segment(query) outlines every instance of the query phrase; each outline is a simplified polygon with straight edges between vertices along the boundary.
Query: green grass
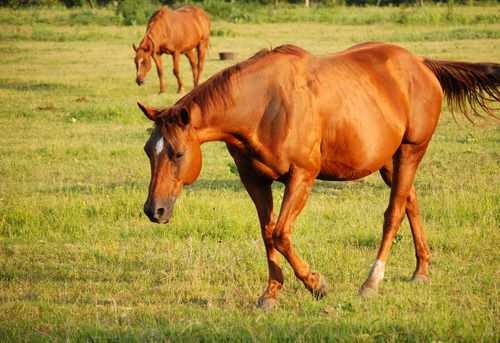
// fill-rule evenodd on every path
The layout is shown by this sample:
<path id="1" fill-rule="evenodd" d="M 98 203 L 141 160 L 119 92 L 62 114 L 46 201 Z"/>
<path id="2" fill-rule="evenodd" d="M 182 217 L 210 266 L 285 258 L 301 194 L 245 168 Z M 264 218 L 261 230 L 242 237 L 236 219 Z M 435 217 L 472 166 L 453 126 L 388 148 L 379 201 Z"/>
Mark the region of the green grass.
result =
<path id="1" fill-rule="evenodd" d="M 431 285 L 415 285 L 407 282 L 414 268 L 414 250 L 407 222 L 402 225 L 400 240 L 393 248 L 379 297 L 366 301 L 355 295 L 374 258 L 380 240 L 383 212 L 387 206 L 388 190 L 377 175 L 352 183 L 318 182 L 307 206 L 294 227 L 294 241 L 300 254 L 327 278 L 332 288 L 327 298 L 314 301 L 284 262 L 285 284 L 278 306 L 271 314 L 257 310 L 254 305 L 266 282 L 267 269 L 255 211 L 232 168 L 232 161 L 221 142 L 203 145 L 204 165 L 198 182 L 185 189 L 176 206 L 172 224 L 160 226 L 150 223 L 141 212 L 149 178 L 149 164 L 142 150 L 151 125 L 134 105 L 137 99 L 153 105 L 169 105 L 177 99 L 170 58 L 166 57 L 167 95 L 158 95 L 158 79 L 152 72 L 143 88 L 136 87 L 131 45 L 142 37 L 144 26 L 126 27 L 91 22 L 74 25 L 62 19 L 80 12 L 73 10 L 0 10 L 0 221 L 0 342 L 9 341 L 280 341 L 496 341 L 500 339 L 499 255 L 498 251 L 500 214 L 500 129 L 493 121 L 472 126 L 459 116 L 456 124 L 446 109 L 415 181 L 432 254 Z M 217 51 L 234 50 L 242 60 L 259 49 L 293 42 L 319 55 L 339 50 L 369 39 L 396 41 L 417 54 L 444 59 L 500 62 L 500 22 L 421 23 L 367 22 L 374 12 L 385 17 L 405 9 L 358 9 L 359 22 L 331 23 L 320 22 L 239 24 L 223 21 L 213 22 L 214 33 L 203 79 L 231 63 L 217 61 Z M 499 7 L 457 8 L 465 16 L 498 16 Z M 192 86 L 186 58 L 180 65 L 188 89 Z M 276 184 L 274 190 L 277 206 L 284 188 Z M 39 16 L 34 22 L 19 19 Z M 107 9 L 96 13 L 108 16 Z"/>

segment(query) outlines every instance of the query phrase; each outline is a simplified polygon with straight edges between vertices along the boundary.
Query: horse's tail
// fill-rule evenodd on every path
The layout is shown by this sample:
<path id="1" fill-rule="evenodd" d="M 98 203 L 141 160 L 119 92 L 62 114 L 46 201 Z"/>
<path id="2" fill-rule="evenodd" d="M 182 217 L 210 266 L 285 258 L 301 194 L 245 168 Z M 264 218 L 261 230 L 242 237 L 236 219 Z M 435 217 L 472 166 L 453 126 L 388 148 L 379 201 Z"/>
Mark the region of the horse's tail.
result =
<path id="1" fill-rule="evenodd" d="M 495 114 L 499 107 L 492 107 L 490 102 L 500 102 L 500 64 L 492 63 L 471 63 L 433 60 L 424 57 L 423 63 L 432 71 L 439 81 L 453 114 L 457 110 L 463 113 L 468 120 L 472 122 L 468 109 L 468 107 L 474 116 L 482 116 L 482 111 L 495 118 L 499 119 Z"/>

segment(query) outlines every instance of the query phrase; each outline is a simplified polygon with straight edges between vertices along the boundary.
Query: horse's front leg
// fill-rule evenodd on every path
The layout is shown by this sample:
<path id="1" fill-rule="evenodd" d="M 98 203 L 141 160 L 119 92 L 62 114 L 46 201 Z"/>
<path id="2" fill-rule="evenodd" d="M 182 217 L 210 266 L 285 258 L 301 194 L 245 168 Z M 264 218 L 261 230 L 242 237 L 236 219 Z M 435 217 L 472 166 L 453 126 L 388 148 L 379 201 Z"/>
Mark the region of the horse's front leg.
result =
<path id="1" fill-rule="evenodd" d="M 163 65 L 161 57 L 161 54 L 153 54 L 153 59 L 155 63 L 160 84 L 160 93 L 164 93 L 165 91 L 165 87 L 163 75 Z"/>
<path id="2" fill-rule="evenodd" d="M 269 274 L 267 286 L 263 293 L 257 301 L 257 306 L 264 309 L 270 309 L 275 305 L 278 294 L 284 282 L 283 274 L 279 264 L 279 255 L 274 246 L 273 239 L 273 232 L 275 225 L 275 219 L 273 211 L 273 203 L 271 183 L 265 180 L 260 180 L 245 173 L 240 173 L 240 177 L 255 205 L 257 210 L 260 224 L 262 237 L 265 245 Z"/>
<path id="3" fill-rule="evenodd" d="M 259 176 L 254 173 L 248 163 L 240 157 L 237 151 L 228 146 L 228 148 L 236 163 L 240 176 L 242 182 L 255 205 L 260 223 L 262 236 L 264 241 L 266 252 L 269 274 L 267 286 L 263 293 L 257 301 L 257 306 L 266 309 L 270 309 L 275 305 L 279 291 L 282 287 L 284 280 L 282 271 L 279 265 L 279 253 L 274 247 L 272 234 L 275 226 L 275 219 L 273 211 L 273 199 L 271 186 L 272 182 Z"/>
<path id="4" fill-rule="evenodd" d="M 173 74 L 175 75 L 177 82 L 178 86 L 177 93 L 181 93 L 183 89 L 183 85 L 180 76 L 179 66 L 180 54 L 179 52 L 175 52 L 172 54 L 173 62 Z"/>
<path id="5" fill-rule="evenodd" d="M 307 289 L 317 298 L 321 298 L 326 295 L 327 287 L 325 279 L 318 272 L 312 272 L 310 268 L 295 252 L 292 245 L 291 234 L 292 225 L 296 218 L 303 208 L 307 200 L 316 177 L 309 172 L 301 169 L 294 169 L 291 173 L 290 177 L 285 189 L 284 197 L 276 226 L 273 233 L 273 243 L 277 250 L 285 257 L 292 267 L 296 276 L 302 281 Z"/>

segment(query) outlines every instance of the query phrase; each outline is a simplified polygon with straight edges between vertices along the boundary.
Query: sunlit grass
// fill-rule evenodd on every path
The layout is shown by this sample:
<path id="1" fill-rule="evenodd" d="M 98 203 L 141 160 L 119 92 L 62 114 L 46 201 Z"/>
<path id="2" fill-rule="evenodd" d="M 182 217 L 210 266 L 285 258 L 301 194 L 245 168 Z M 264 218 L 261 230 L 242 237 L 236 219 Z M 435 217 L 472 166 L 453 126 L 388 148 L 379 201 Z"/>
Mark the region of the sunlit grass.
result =
<path id="1" fill-rule="evenodd" d="M 416 179 L 422 214 L 432 251 L 431 286 L 409 284 L 415 261 L 411 234 L 405 221 L 399 242 L 393 247 L 380 297 L 365 301 L 355 295 L 374 258 L 381 234 L 382 217 L 388 201 L 388 190 L 377 174 L 353 183 L 318 182 L 306 208 L 294 226 L 294 241 L 300 254 L 329 280 L 331 291 L 326 299 L 315 302 L 284 263 L 285 285 L 278 307 L 270 314 L 255 309 L 255 301 L 266 283 L 267 269 L 254 207 L 231 168 L 231 160 L 222 142 L 204 145 L 204 166 L 198 183 L 186 188 L 177 203 L 172 224 L 160 226 L 149 223 L 141 211 L 149 179 L 148 161 L 142 150 L 150 125 L 135 106 L 137 100 L 164 107 L 177 99 L 170 58 L 165 56 L 168 89 L 166 95 L 158 95 L 158 79 L 152 72 L 143 88 L 135 86 L 131 44 L 140 40 L 145 28 L 107 25 L 69 25 L 65 20 L 20 22 L 14 16 L 34 16 L 33 12 L 1 10 L 0 33 L 0 232 L 0 341 L 62 340 L 243 341 L 499 341 L 499 276 L 500 206 L 499 148 L 500 134 L 498 123 L 486 122 L 473 126 L 460 119 L 457 125 L 446 110 Z M 218 62 L 216 52 L 229 49 L 237 52 L 240 61 L 261 49 L 294 42 L 316 54 L 326 54 L 369 39 L 396 41 L 417 54 L 446 59 L 500 62 L 499 23 L 458 23 L 450 26 L 386 23 L 363 25 L 335 25 L 321 23 L 239 24 L 217 21 L 212 25 L 219 33 L 213 37 L 203 80 L 232 62 Z M 65 18 L 76 11 L 42 9 L 37 18 Z M 191 75 L 185 58 L 180 67 L 188 90 L 191 86 Z M 276 208 L 284 188 L 277 184 L 274 188 Z M 498 13 L 497 7 L 483 8 L 484 16 Z M 369 17 L 376 9 L 370 8 L 356 14 Z M 473 15 L 481 15 L 481 8 L 472 8 Z"/>

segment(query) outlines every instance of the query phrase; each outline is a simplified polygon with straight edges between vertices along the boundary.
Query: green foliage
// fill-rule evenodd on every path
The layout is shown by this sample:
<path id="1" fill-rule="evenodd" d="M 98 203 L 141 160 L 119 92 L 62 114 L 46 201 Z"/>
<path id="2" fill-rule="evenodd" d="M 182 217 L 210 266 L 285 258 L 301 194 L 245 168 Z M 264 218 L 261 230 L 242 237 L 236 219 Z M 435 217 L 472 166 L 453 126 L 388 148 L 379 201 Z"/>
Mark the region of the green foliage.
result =
<path id="1" fill-rule="evenodd" d="M 120 0 L 117 8 L 117 12 L 121 17 L 124 24 L 127 25 L 145 24 L 153 12 L 151 9 L 151 3 L 146 0 Z"/>
<path id="2" fill-rule="evenodd" d="M 430 24 L 434 25 L 447 24 L 471 24 L 488 23 L 492 24 L 500 22 L 500 14 L 483 10 L 479 7 L 471 11 L 466 7 L 456 7 L 452 10 L 448 7 L 436 5 L 421 7 L 410 6 L 406 7 L 377 7 L 371 6 L 362 10 L 363 14 L 359 15 L 361 8 L 354 6 L 336 6 L 332 7 L 319 5 L 309 9 L 301 6 L 285 4 L 280 4 L 276 6 L 262 6 L 255 3 L 244 3 L 246 4 L 223 2 L 210 0 L 203 3 L 204 8 L 212 18 L 237 23 L 261 23 L 265 22 L 276 23 L 307 22 L 318 22 L 334 24 L 357 25 L 388 23 L 396 23 L 404 25 Z"/>
<path id="3" fill-rule="evenodd" d="M 0 6 L 13 7 L 11 8 L 28 7 L 51 7 L 61 3 L 61 0 L 0 0 Z"/>
<path id="4" fill-rule="evenodd" d="M 243 22 L 256 22 L 257 18 L 255 14 L 257 9 L 261 7 L 258 3 L 246 3 L 241 4 L 222 1 L 214 0 L 208 0 L 203 3 L 203 8 L 210 14 L 211 18 L 222 20 L 225 20 L 236 23 Z"/>
<path id="5" fill-rule="evenodd" d="M 447 6 L 433 5 L 422 7 L 379 7 L 369 6 L 364 8 L 348 6 L 338 6 L 334 7 L 318 6 L 308 9 L 301 6 L 284 4 L 264 6 L 256 3 L 231 3 L 212 0 L 208 0 L 203 3 L 199 3 L 209 14 L 213 21 L 225 21 L 235 23 L 281 23 L 314 22 L 347 25 L 373 25 L 383 23 L 396 23 L 402 25 L 439 25 L 494 24 L 500 22 L 500 14 L 496 11 L 491 11 L 486 7 L 455 6 L 451 8 Z M 94 25 L 110 26 L 120 23 L 127 25 L 137 24 L 144 25 L 152 14 L 160 6 L 145 0 L 125 0 L 118 3 L 117 8 L 93 9 L 72 9 L 65 11 L 58 11 L 38 9 L 34 11 L 29 10 L 12 12 L 6 11 L 0 14 L 2 23 L 19 24 Z M 225 35 L 222 31 L 214 34 Z"/>
<path id="6" fill-rule="evenodd" d="M 70 8 L 73 7 L 82 7 L 86 2 L 86 0 L 61 0 L 65 6 Z"/>
<path id="7" fill-rule="evenodd" d="M 257 8 L 262 8 L 266 9 L 292 5 L 298 7 L 303 8 L 304 0 L 289 0 L 285 1 L 267 0 L 235 0 L 231 1 L 223 0 L 192 0 L 192 2 L 209 10 L 215 16 L 221 16 L 227 19 L 234 15 L 236 21 L 241 15 L 245 21 L 252 17 L 251 13 L 246 13 L 242 9 L 251 10 Z M 0 0 L 0 6 L 19 7 L 44 6 L 52 6 L 60 4 L 70 8 L 75 7 L 89 6 L 93 7 L 98 6 L 114 6 L 116 2 L 112 0 Z M 377 5 L 386 6 L 415 6 L 420 4 L 420 0 L 316 0 L 311 2 L 311 8 L 325 7 L 352 6 L 373 6 Z M 143 6 L 147 7 L 151 5 L 158 6 L 159 3 L 174 7 L 182 6 L 188 2 L 177 0 L 118 0 L 120 6 L 122 2 L 128 2 L 123 6 L 128 14 L 125 21 L 140 22 L 142 15 L 137 8 Z M 425 0 L 425 5 L 434 4 L 447 3 L 448 7 L 452 7 L 456 4 L 466 5 L 477 4 L 496 4 L 495 0 L 464 0 L 456 1 L 430 0 Z"/>

